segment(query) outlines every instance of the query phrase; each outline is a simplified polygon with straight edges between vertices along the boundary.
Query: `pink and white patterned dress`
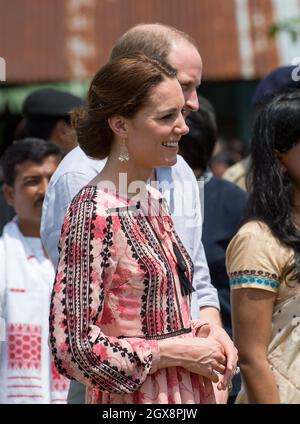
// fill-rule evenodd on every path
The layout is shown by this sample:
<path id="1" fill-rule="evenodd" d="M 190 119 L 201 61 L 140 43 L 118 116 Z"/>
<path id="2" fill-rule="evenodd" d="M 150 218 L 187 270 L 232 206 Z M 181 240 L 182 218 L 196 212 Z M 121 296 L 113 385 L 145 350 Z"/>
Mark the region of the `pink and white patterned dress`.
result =
<path id="1" fill-rule="evenodd" d="M 168 212 L 165 200 L 161 198 L 159 192 L 150 188 L 145 199 L 138 203 L 93 186 L 85 186 L 73 200 L 66 215 L 60 239 L 60 259 L 52 296 L 50 319 L 50 342 L 56 365 L 61 373 L 82 383 L 87 386 L 87 403 L 122 403 L 126 404 L 147 403 L 215 403 L 211 383 L 200 376 L 189 372 L 179 366 L 156 370 L 159 359 L 158 340 L 170 337 L 182 338 L 195 335 L 198 323 L 190 321 L 190 294 L 192 287 L 193 264 L 173 229 L 173 222 Z M 149 202 L 159 206 L 153 208 L 159 213 L 146 213 Z"/>

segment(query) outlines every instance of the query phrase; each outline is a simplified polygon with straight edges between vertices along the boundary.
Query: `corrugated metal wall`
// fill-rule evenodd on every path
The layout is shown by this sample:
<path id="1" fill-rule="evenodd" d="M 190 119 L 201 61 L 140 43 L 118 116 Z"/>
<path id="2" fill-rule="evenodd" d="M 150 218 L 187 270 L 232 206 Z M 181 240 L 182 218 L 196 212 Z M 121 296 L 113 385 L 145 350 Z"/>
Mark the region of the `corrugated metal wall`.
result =
<path id="1" fill-rule="evenodd" d="M 279 64 L 277 43 L 267 37 L 267 29 L 274 22 L 273 3 L 279 0 L 9 0 L 0 0 L 0 56 L 7 61 L 7 83 L 64 80 L 89 78 L 107 60 L 111 46 L 121 34 L 133 25 L 140 22 L 160 22 L 172 25 L 192 35 L 197 42 L 204 62 L 204 77 L 209 80 L 220 80 L 250 78 L 257 78 L 263 75 Z"/>
<path id="2" fill-rule="evenodd" d="M 0 0 L 0 56 L 6 60 L 7 71 L 7 82 L 19 82 L 49 80 L 56 80 L 68 78 L 68 71 L 65 54 L 63 53 L 66 34 L 65 25 L 64 1 L 60 0 Z"/>

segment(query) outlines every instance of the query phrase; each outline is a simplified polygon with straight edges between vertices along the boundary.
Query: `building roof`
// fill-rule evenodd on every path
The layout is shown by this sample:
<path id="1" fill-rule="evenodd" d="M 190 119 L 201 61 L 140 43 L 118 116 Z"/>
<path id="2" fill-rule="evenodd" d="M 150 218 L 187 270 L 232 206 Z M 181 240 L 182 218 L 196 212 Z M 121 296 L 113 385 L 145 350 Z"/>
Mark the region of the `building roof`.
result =
<path id="1" fill-rule="evenodd" d="M 121 34 L 135 24 L 142 22 L 159 22 L 172 25 L 190 34 L 195 38 L 204 62 L 204 79 L 211 80 L 258 79 L 288 60 L 287 51 L 289 47 L 278 39 L 271 39 L 268 35 L 268 28 L 289 11 L 294 17 L 298 10 L 300 16 L 300 5 L 295 11 L 295 2 L 264 0 L 186 0 L 60 0 L 43 1 L 37 0 L 0 0 L 1 10 L 6 12 L 0 14 L 0 33 L 1 47 L 0 56 L 6 60 L 7 68 L 7 84 L 79 80 L 87 80 L 107 61 L 111 47 Z"/>

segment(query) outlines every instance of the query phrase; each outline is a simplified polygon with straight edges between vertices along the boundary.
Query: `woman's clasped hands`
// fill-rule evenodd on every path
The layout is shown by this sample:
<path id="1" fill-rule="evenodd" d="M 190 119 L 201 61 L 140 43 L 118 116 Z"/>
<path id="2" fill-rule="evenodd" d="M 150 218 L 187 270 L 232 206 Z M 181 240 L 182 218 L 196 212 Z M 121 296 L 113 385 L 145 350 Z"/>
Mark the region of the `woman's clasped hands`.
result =
<path id="1" fill-rule="evenodd" d="M 159 342 L 160 358 L 158 368 L 163 368 L 175 366 L 182 367 L 189 371 L 200 375 L 207 378 L 213 382 L 218 383 L 217 388 L 220 390 L 227 390 L 236 371 L 238 357 L 237 351 L 228 335 L 221 327 L 210 324 L 200 325 L 194 337 L 172 338 L 166 339 Z"/>

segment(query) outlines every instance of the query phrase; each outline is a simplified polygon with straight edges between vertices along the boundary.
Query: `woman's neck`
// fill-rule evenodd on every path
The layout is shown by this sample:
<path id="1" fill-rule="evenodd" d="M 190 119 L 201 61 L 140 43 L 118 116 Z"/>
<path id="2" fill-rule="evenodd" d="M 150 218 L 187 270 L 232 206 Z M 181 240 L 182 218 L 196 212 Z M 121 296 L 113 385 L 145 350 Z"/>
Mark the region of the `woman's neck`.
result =
<path id="1" fill-rule="evenodd" d="M 36 223 L 34 223 L 30 221 L 18 218 L 18 225 L 21 232 L 25 237 L 35 237 L 39 238 L 40 236 L 40 226 Z"/>
<path id="2" fill-rule="evenodd" d="M 91 181 L 91 185 L 100 185 L 108 186 L 109 190 L 114 190 L 118 193 L 129 198 L 134 196 L 139 192 L 145 190 L 149 178 L 155 178 L 155 169 L 147 169 L 136 166 L 130 158 L 128 162 L 120 162 L 116 157 L 109 157 L 104 167 L 94 180 Z"/>

